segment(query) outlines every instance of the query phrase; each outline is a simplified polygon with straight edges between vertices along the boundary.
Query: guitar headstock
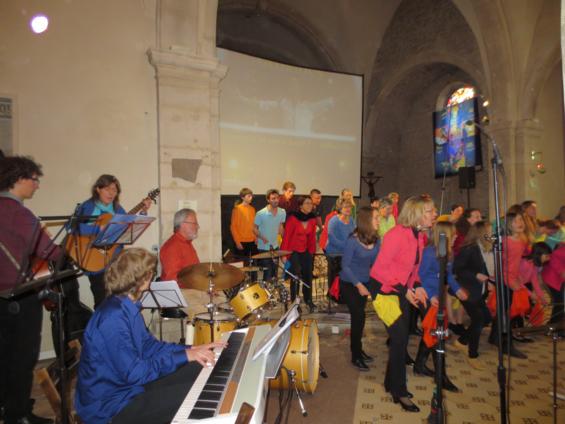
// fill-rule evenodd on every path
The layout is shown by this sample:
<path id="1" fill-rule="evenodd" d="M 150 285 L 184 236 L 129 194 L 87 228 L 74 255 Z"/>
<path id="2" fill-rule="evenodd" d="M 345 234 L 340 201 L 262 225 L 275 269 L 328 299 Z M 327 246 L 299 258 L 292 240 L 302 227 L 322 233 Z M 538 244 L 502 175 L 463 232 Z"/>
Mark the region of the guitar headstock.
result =
<path id="1" fill-rule="evenodd" d="M 156 199 L 160 194 L 160 188 L 155 188 L 157 189 L 151 190 L 152 191 L 148 192 L 147 197 L 155 203 L 156 203 Z"/>

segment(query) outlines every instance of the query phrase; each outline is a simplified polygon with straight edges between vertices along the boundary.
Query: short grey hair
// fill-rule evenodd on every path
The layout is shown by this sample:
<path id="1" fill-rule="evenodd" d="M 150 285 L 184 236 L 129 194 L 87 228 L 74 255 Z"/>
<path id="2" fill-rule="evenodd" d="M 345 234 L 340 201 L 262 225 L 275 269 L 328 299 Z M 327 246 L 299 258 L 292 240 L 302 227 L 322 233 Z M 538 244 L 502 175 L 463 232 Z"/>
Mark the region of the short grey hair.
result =
<path id="1" fill-rule="evenodd" d="M 174 231 L 177 232 L 181 225 L 185 220 L 188 215 L 191 215 L 196 216 L 196 212 L 192 209 L 188 208 L 184 208 L 179 210 L 175 213 L 173 222 L 174 226 Z"/>

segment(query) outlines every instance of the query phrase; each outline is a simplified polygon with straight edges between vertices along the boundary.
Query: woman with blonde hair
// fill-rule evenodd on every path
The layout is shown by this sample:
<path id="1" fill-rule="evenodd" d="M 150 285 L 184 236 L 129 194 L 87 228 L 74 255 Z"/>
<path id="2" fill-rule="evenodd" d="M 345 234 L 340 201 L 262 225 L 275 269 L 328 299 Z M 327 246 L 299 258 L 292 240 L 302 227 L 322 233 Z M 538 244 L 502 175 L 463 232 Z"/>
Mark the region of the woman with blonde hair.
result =
<path id="1" fill-rule="evenodd" d="M 82 421 L 88 424 L 106 423 L 110 421 L 114 424 L 137 422 L 144 423 L 170 422 L 193 384 L 203 366 L 211 366 L 214 362 L 214 354 L 211 349 L 218 347 L 225 347 L 225 343 L 219 342 L 194 347 L 158 341 L 149 332 L 141 314 L 140 297 L 148 288 L 155 274 L 158 257 L 144 249 L 132 248 L 123 251 L 108 268 L 105 275 L 107 298 L 94 313 L 84 334 L 75 399 L 75 407 Z"/>
<path id="2" fill-rule="evenodd" d="M 398 224 L 385 235 L 377 258 L 369 273 L 374 282 L 373 298 L 376 298 L 376 304 L 388 305 L 380 312 L 377 306 L 377 312 L 383 321 L 389 337 L 389 353 L 384 385 L 386 391 L 390 392 L 395 403 L 400 403 L 402 409 L 411 412 L 418 412 L 419 408 L 411 401 L 412 395 L 407 389 L 406 374 L 406 349 L 408 345 L 410 304 L 416 307 L 427 305 L 427 294 L 418 281 L 418 272 L 423 253 L 425 241 L 425 231 L 430 229 L 436 216 L 433 200 L 419 196 L 407 198 L 398 217 Z M 391 313 L 384 315 L 384 309 Z"/>

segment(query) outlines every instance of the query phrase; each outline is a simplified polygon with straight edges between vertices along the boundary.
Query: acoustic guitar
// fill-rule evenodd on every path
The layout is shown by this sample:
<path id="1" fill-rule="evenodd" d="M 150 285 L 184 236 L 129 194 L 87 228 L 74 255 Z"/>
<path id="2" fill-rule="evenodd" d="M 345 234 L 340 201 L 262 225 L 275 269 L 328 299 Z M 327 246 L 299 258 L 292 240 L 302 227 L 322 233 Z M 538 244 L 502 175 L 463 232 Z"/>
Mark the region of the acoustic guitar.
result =
<path id="1" fill-rule="evenodd" d="M 116 244 L 108 247 L 99 247 L 93 246 L 93 242 L 98 235 L 81 235 L 75 234 L 69 236 L 65 247 L 67 252 L 78 265 L 82 269 L 89 272 L 95 272 L 100 271 L 106 267 L 113 257 L 119 245 Z M 126 214 L 137 214 L 143 208 L 145 199 L 149 199 L 154 202 L 161 192 L 158 188 L 149 192 L 147 196 Z M 101 214 L 93 225 L 100 227 L 107 225 L 113 217 L 113 214 Z"/>

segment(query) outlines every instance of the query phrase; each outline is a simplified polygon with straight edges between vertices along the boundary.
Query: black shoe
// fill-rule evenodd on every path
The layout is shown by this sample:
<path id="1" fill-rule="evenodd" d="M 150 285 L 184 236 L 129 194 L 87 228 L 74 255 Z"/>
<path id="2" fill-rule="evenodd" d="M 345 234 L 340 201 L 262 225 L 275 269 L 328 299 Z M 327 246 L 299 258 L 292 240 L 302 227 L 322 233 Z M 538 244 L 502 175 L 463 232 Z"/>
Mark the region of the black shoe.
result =
<path id="1" fill-rule="evenodd" d="M 522 359 L 526 359 L 528 358 L 526 354 L 517 349 L 513 346 L 511 346 L 510 351 L 510 356 L 515 358 Z M 507 354 L 507 349 L 506 345 L 504 345 L 503 352 L 505 354 Z"/>
<path id="2" fill-rule="evenodd" d="M 363 351 L 361 351 L 361 360 L 362 358 L 364 362 L 368 363 L 372 363 L 374 360 L 375 359 L 371 356 L 367 354 Z"/>
<path id="3" fill-rule="evenodd" d="M 413 373 L 416 375 L 429 377 L 433 377 L 435 376 L 435 372 L 429 368 L 426 364 L 421 364 L 415 363 L 413 369 Z"/>
<path id="4" fill-rule="evenodd" d="M 354 359 L 351 361 L 353 365 L 354 366 L 359 369 L 359 370 L 364 372 L 369 371 L 369 368 L 363 359 L 359 358 L 355 359 Z"/>
<path id="5" fill-rule="evenodd" d="M 459 390 L 457 386 L 456 387 L 447 376 L 448 375 L 444 375 L 443 382 L 444 383 L 442 385 L 444 389 L 450 392 L 457 393 L 459 392 Z"/>
<path id="6" fill-rule="evenodd" d="M 415 364 L 415 362 L 410 356 L 408 353 L 406 353 L 405 362 L 406 365 L 411 366 Z"/>
<path id="7" fill-rule="evenodd" d="M 407 391 L 405 397 L 408 397 L 406 398 L 412 399 L 414 397 L 412 393 Z M 385 392 L 389 393 L 390 391 L 386 386 L 385 388 Z"/>
<path id="8" fill-rule="evenodd" d="M 316 313 L 318 310 L 317 306 L 312 302 L 310 302 L 307 304 L 310 313 Z"/>
<path id="9" fill-rule="evenodd" d="M 419 412 L 420 410 L 417 405 L 416 405 L 407 397 L 399 397 L 393 396 L 393 402 L 395 403 L 399 403 L 403 410 L 407 411 L 408 412 Z"/>
<path id="10" fill-rule="evenodd" d="M 534 339 L 518 334 L 514 335 L 513 336 L 513 340 L 522 343 L 533 343 L 534 341 Z"/>

